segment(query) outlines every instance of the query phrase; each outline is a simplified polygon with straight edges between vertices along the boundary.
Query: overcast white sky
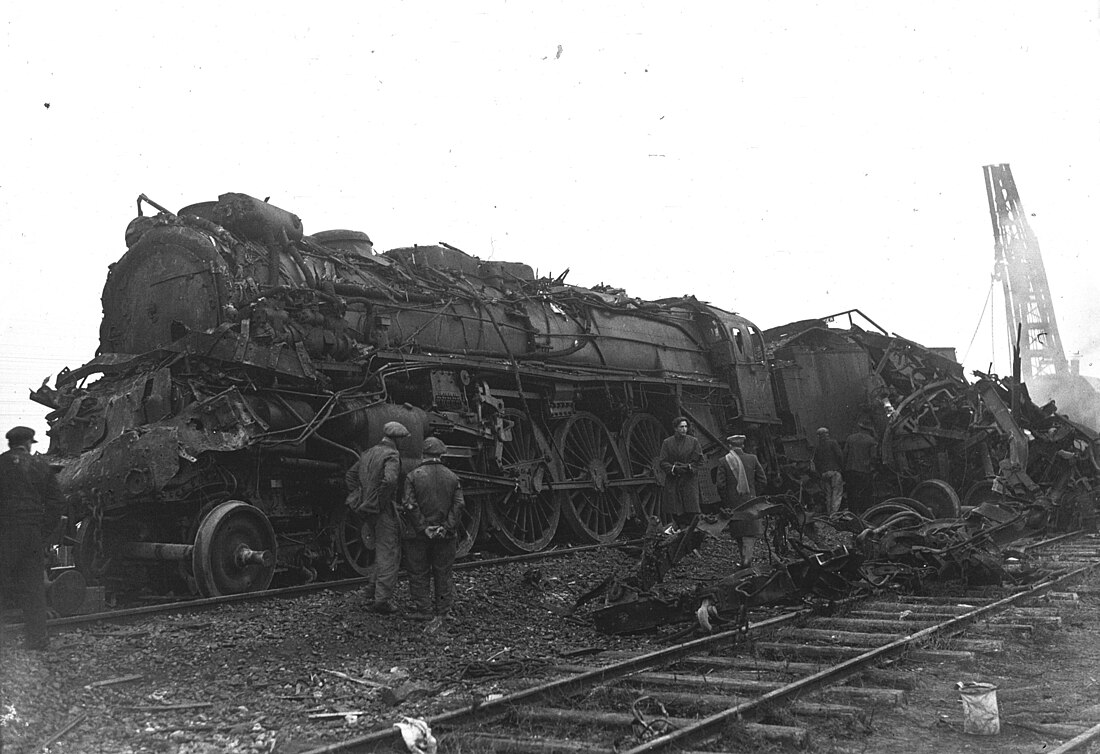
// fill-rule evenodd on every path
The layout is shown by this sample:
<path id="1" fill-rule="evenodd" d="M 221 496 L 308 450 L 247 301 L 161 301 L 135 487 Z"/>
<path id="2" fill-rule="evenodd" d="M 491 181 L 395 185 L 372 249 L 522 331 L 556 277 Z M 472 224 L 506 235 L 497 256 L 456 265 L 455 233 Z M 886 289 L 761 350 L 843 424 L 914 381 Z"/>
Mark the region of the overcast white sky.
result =
<path id="1" fill-rule="evenodd" d="M 307 233 L 332 228 L 365 229 L 380 249 L 444 240 L 480 257 L 528 262 L 544 273 L 570 269 L 570 283 L 612 283 L 646 299 L 690 293 L 748 317 L 764 328 L 857 306 L 888 329 L 920 342 L 967 352 L 990 284 L 994 246 L 981 169 L 986 164 L 1009 162 L 1043 252 L 1065 346 L 1082 354 L 1082 372 L 1099 376 L 1097 180 L 1100 175 L 1100 105 L 1094 78 L 1100 67 L 1097 0 L 934 2 L 487 2 L 191 3 L 172 8 L 155 3 L 9 4 L 1 14 L 0 91 L 5 105 L 0 200 L 0 429 L 21 422 L 45 431 L 44 409 L 26 400 L 27 388 L 92 358 L 97 345 L 101 290 L 108 266 L 124 253 L 123 234 L 140 192 L 173 209 L 234 190 L 263 198 L 302 217 Z M 968 368 L 987 368 L 995 335 L 997 371 L 1007 371 L 1003 317 L 991 327 L 987 316 L 966 359 Z"/>

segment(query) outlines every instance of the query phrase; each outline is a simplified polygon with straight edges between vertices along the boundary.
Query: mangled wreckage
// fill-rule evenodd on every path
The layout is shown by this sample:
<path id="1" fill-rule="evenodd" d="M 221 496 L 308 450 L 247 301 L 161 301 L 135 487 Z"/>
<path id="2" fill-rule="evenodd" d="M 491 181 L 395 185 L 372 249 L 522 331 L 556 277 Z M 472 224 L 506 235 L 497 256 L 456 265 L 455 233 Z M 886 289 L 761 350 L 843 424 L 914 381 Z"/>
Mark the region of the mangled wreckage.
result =
<path id="1" fill-rule="evenodd" d="M 654 461 L 673 416 L 689 416 L 707 455 L 700 483 L 704 503 L 717 500 L 713 475 L 730 433 L 746 434 L 769 470 L 772 492 L 788 491 L 804 506 L 814 479 L 806 470 L 808 430 L 827 422 L 840 436 L 861 420 L 873 420 L 887 455 L 880 497 L 907 493 L 928 479 L 954 515 L 960 504 L 1007 496 L 1042 500 L 1064 523 L 1093 503 L 1095 436 L 990 377 L 970 385 L 953 360 L 883 331 L 833 329 L 818 321 L 762 333 L 750 320 L 689 297 L 644 302 L 608 286 L 585 288 L 538 275 L 526 264 L 481 260 L 444 243 L 376 252 L 366 233 L 339 229 L 307 235 L 298 216 L 241 193 L 171 212 L 143 195 L 125 235 L 128 250 L 111 268 L 103 290 L 103 315 L 96 357 L 31 394 L 50 409 L 50 453 L 71 503 L 73 560 L 87 578 L 116 587 L 181 588 L 212 596 L 267 588 L 277 573 L 302 582 L 339 572 L 366 574 L 374 554 L 361 535 L 362 520 L 344 505 L 343 473 L 388 421 L 401 421 L 412 433 L 400 446 L 406 464 L 415 464 L 424 437 L 436 436 L 448 445 L 447 462 L 461 475 L 468 502 L 460 553 L 484 535 L 515 554 L 541 550 L 559 535 L 586 542 L 612 542 L 628 522 L 658 514 L 662 473 Z"/>
<path id="2" fill-rule="evenodd" d="M 803 321 L 764 332 L 783 424 L 774 437 L 787 478 L 798 485 L 798 495 L 766 495 L 747 502 L 769 521 L 764 542 L 769 555 L 766 564 L 738 568 L 721 579 L 680 594 L 662 594 L 636 577 L 608 577 L 575 607 L 598 598 L 589 618 L 605 633 L 631 633 L 677 623 L 698 623 L 709 631 L 714 625 L 743 625 L 749 608 L 816 600 L 827 603 L 873 589 L 921 590 L 928 581 L 954 579 L 973 584 L 1027 583 L 1047 575 L 1010 544 L 1023 535 L 1047 530 L 1094 529 L 1098 494 L 1097 433 L 1058 414 L 1054 405 L 1035 406 L 1021 381 L 979 373 L 968 383 L 955 359 L 895 336 L 855 326 L 855 310 L 831 317 L 848 317 L 849 329 L 833 329 L 826 320 Z M 832 426 L 844 434 L 864 422 L 872 424 L 881 446 L 882 471 L 875 478 L 875 504 L 863 511 L 810 516 L 805 496 L 812 450 L 808 438 L 816 425 Z M 815 528 L 854 535 L 849 544 L 825 549 L 803 535 Z M 724 532 L 727 521 L 720 512 L 698 525 L 717 535 Z M 822 394 L 834 395 L 835 401 L 821 402 Z"/>
<path id="3" fill-rule="evenodd" d="M 919 594 L 932 583 L 953 580 L 972 585 L 1028 584 L 1053 575 L 1012 544 L 1024 535 L 1042 528 L 1045 515 L 1041 505 L 1018 502 L 982 503 L 957 518 L 940 519 L 915 499 L 897 498 L 879 503 L 861 515 L 845 511 L 811 519 L 790 505 L 789 496 L 761 496 L 754 503 L 774 518 L 767 537 L 768 561 L 751 566 L 740 566 L 716 580 L 676 594 L 654 588 L 685 554 L 684 537 L 705 532 L 721 536 L 725 522 L 719 513 L 683 532 L 650 530 L 636 572 L 625 577 L 609 576 L 575 602 L 573 614 L 584 613 L 601 633 L 630 634 L 686 623 L 709 630 L 747 627 L 749 609 L 785 605 L 813 604 L 826 611 L 839 601 L 882 589 Z M 851 533 L 850 543 L 824 547 L 807 534 L 815 530 L 836 541 L 838 531 Z M 705 544 L 697 538 L 690 540 L 695 548 Z"/>

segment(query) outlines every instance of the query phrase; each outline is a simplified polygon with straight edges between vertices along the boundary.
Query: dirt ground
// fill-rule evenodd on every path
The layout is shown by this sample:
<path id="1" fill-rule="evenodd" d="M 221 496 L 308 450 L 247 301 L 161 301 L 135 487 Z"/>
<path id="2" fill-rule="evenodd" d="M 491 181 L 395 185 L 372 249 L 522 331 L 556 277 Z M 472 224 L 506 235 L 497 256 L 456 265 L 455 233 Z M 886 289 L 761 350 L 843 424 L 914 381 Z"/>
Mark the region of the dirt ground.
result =
<path id="1" fill-rule="evenodd" d="M 1003 652 L 978 654 L 971 663 L 913 666 L 910 673 L 914 686 L 905 707 L 876 714 L 869 734 L 849 740 L 817 740 L 813 750 L 829 754 L 888 752 L 892 754 L 925 754 L 948 752 L 1035 754 L 1050 751 L 1100 722 L 1100 576 L 1093 576 L 1065 589 L 1078 595 L 1077 602 L 1052 602 L 1063 621 L 1060 629 L 1037 627 L 1031 635 L 996 635 L 1003 640 Z M 963 680 L 996 684 L 1000 731 L 995 737 L 963 733 L 964 712 L 955 684 Z M 1100 737 L 1074 750 L 1080 754 L 1100 754 Z"/>
<path id="2" fill-rule="evenodd" d="M 631 574 L 635 561 L 620 551 L 610 550 L 494 569 L 462 571 L 456 575 L 459 598 L 455 617 L 433 632 L 403 616 L 381 616 L 365 611 L 364 594 L 329 591 L 297 599 L 227 607 L 201 614 L 164 616 L 134 624 L 104 624 L 54 635 L 52 651 L 45 655 L 23 651 L 17 638 L 6 636 L 0 646 L 0 732 L 3 754 L 37 751 L 59 754 L 165 752 L 172 754 L 256 752 L 292 754 L 388 725 L 403 716 L 422 717 L 516 688 L 520 675 L 544 667 L 563 654 L 587 648 L 653 650 L 663 646 L 659 636 L 606 637 L 567 611 L 577 597 L 608 574 Z M 1045 752 L 1100 720 L 1100 579 L 1074 586 L 1081 599 L 1062 608 L 1063 627 L 1005 640 L 1003 652 L 982 655 L 967 665 L 908 667 L 913 690 L 905 708 L 876 711 L 868 730 L 829 724 L 815 731 L 811 751 L 827 753 Z M 987 738 L 964 734 L 956 681 L 983 681 L 998 685 L 1002 733 Z M 664 581 L 668 593 L 687 590 L 726 571 L 733 556 L 729 540 L 710 540 Z M 416 689 L 408 701 L 393 706 L 378 686 L 401 689 Z M 780 751 L 748 740 L 728 747 L 740 751 Z M 402 583 L 398 602 L 408 600 Z M 1100 752 L 1100 743 L 1080 750 Z M 48 743 L 74 721 L 72 729 Z"/>

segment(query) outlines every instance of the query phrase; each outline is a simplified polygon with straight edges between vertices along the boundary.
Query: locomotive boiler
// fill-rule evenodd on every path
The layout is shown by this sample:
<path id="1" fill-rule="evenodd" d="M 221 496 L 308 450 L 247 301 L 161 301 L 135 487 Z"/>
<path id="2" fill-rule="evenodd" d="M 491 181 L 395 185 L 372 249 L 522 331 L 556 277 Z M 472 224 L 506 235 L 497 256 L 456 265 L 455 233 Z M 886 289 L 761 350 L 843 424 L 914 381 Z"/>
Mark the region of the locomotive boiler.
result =
<path id="1" fill-rule="evenodd" d="M 206 596 L 265 589 L 277 573 L 305 581 L 342 569 L 365 575 L 373 553 L 361 535 L 362 520 L 344 504 L 343 474 L 362 449 L 378 441 L 384 422 L 399 420 L 411 430 L 400 451 L 411 466 L 426 435 L 446 442 L 448 464 L 461 474 L 468 503 L 460 553 L 484 533 L 515 553 L 542 550 L 557 536 L 588 542 L 613 541 L 631 518 L 657 511 L 660 473 L 653 459 L 674 415 L 690 417 L 713 463 L 726 452 L 721 440 L 732 431 L 757 433 L 779 423 L 762 334 L 752 321 L 689 297 L 645 302 L 608 287 L 585 288 L 535 274 L 527 264 L 481 260 L 444 243 L 377 252 L 364 232 L 340 230 L 306 234 L 298 216 L 241 193 L 171 212 L 142 195 L 125 235 L 127 251 L 111 268 L 103 290 L 99 349 L 92 360 L 32 395 L 50 408 L 50 452 L 78 522 L 74 560 L 87 577 L 114 584 L 141 583 L 169 590 L 183 583 Z"/>

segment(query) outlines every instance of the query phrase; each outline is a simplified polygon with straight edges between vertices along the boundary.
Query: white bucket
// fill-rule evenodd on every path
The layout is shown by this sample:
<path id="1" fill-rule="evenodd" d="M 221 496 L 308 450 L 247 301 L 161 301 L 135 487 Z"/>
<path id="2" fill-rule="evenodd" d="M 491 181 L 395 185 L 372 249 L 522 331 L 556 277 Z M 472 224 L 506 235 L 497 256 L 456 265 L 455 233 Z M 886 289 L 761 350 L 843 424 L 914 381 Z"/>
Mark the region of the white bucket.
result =
<path id="1" fill-rule="evenodd" d="M 964 714 L 964 720 L 963 729 L 964 733 L 974 735 L 997 735 L 1000 730 L 999 712 L 996 694 L 997 686 L 989 683 L 971 682 L 957 682 L 956 686 L 960 693 Z"/>

